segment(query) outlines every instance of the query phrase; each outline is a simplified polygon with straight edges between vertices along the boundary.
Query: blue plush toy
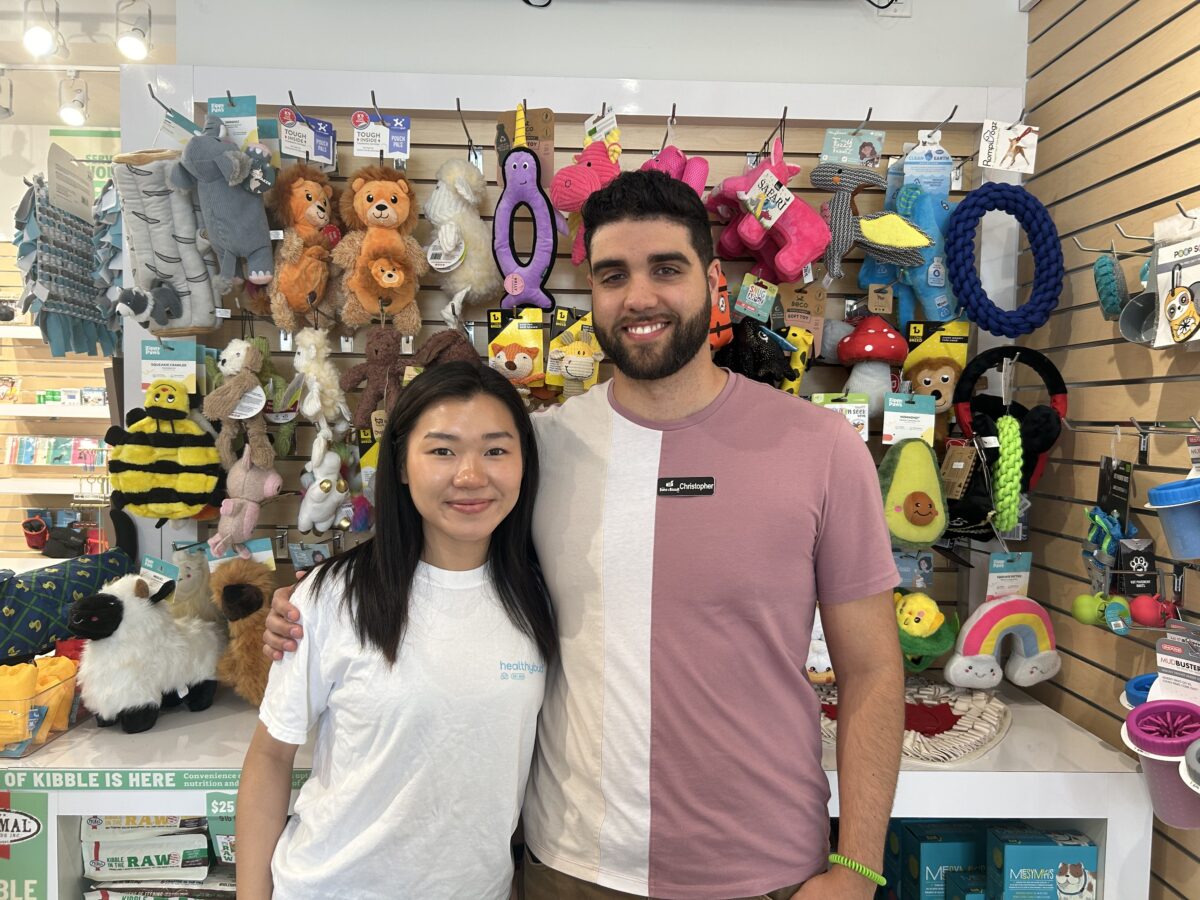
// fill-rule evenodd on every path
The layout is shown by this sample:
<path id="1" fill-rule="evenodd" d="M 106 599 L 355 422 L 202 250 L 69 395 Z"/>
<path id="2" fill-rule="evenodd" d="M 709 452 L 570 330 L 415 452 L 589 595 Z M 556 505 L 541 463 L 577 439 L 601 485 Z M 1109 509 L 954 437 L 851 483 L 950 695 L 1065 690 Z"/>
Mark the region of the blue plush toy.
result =
<path id="1" fill-rule="evenodd" d="M 947 279 L 944 243 L 944 235 L 951 213 L 956 205 L 925 191 L 917 184 L 907 184 L 896 193 L 896 211 L 934 239 L 932 246 L 920 250 L 922 265 L 900 269 L 900 280 L 912 288 L 920 302 L 926 318 L 932 321 L 949 321 L 957 316 L 958 308 Z"/>
<path id="2" fill-rule="evenodd" d="M 858 287 L 865 292 L 869 290 L 871 285 L 891 285 L 899 330 L 901 334 L 907 334 L 909 323 L 918 318 L 916 297 L 911 287 L 901 281 L 898 268 L 894 264 L 884 263 L 869 256 L 865 256 L 859 270 Z"/>

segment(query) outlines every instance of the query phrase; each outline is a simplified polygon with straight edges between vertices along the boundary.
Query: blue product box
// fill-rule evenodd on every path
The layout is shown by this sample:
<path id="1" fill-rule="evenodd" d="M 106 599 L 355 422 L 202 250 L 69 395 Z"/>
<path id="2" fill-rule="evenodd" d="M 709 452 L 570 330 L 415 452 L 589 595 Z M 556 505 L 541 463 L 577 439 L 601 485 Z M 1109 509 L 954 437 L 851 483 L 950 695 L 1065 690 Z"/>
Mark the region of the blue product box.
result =
<path id="1" fill-rule="evenodd" d="M 945 896 L 945 878 L 947 873 L 959 870 L 983 870 L 983 831 L 977 822 L 930 822 L 909 825 L 903 842 L 900 897 L 904 900 L 942 900 Z"/>
<path id="2" fill-rule="evenodd" d="M 1029 827 L 1017 828 L 1006 827 L 989 829 L 987 843 L 987 895 L 995 900 L 1053 900 L 1077 894 L 1082 897 L 1094 896 L 1098 869 L 1099 849 L 1086 835 L 1072 831 L 1040 831 Z"/>
<path id="3" fill-rule="evenodd" d="M 987 879 L 984 872 L 955 871 L 947 873 L 945 881 L 945 900 L 988 900 L 985 892 Z"/>

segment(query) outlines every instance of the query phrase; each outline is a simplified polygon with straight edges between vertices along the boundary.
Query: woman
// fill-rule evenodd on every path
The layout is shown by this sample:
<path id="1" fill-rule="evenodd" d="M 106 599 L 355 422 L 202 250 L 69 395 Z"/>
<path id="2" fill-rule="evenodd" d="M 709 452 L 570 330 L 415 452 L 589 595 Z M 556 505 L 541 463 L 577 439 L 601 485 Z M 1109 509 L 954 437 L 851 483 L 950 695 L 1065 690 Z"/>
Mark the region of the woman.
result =
<path id="1" fill-rule="evenodd" d="M 258 725 L 243 767 L 237 819 L 238 900 L 281 898 L 508 898 L 512 876 L 510 844 L 525 790 L 547 662 L 555 652 L 555 632 L 545 584 L 529 536 L 539 465 L 529 417 L 515 389 L 497 371 L 458 361 L 423 372 L 398 398 L 380 448 L 378 488 L 375 537 L 321 567 L 299 585 L 291 601 L 301 608 L 307 634 L 296 652 L 273 666 Z M 317 725 L 313 769 L 285 829 L 294 755 Z"/>

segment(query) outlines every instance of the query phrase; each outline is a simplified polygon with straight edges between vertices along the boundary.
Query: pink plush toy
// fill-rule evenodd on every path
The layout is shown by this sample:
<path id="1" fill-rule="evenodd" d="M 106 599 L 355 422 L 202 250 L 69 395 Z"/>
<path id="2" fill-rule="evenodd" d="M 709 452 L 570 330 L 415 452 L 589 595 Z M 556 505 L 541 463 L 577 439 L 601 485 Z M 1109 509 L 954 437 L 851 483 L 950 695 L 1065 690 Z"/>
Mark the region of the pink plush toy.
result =
<path id="1" fill-rule="evenodd" d="M 619 161 L 621 149 L 615 130 L 606 135 L 604 141 L 592 141 L 586 144 L 582 152 L 574 157 L 575 163 L 561 169 L 554 175 L 549 191 L 550 200 L 556 209 L 564 213 L 580 213 L 588 197 L 614 180 L 620 172 Z M 580 220 L 576 228 L 571 260 L 574 265 L 579 266 L 586 257 L 583 226 Z"/>
<path id="2" fill-rule="evenodd" d="M 250 452 L 248 446 L 242 456 L 229 471 L 227 477 L 227 498 L 221 504 L 217 533 L 207 541 L 214 556 L 221 557 L 231 548 L 235 549 L 242 558 L 250 558 L 251 554 L 244 543 L 251 539 L 259 518 L 261 505 L 266 500 L 279 494 L 282 487 L 282 478 L 274 469 L 255 466 L 250 460 Z"/>
<path id="3" fill-rule="evenodd" d="M 660 171 L 675 179 L 683 182 L 694 189 L 701 198 L 706 185 L 709 168 L 709 162 L 703 157 L 688 157 L 676 147 L 672 145 L 664 147 L 659 154 L 642 165 L 641 171 Z"/>
<path id="4" fill-rule="evenodd" d="M 762 252 L 762 258 L 769 258 L 778 279 L 787 282 L 799 280 L 805 266 L 821 256 L 831 237 L 828 225 L 808 204 L 798 199 L 790 203 L 778 216 L 770 229 L 765 229 L 759 220 L 746 212 L 743 204 L 762 174 L 769 171 L 784 186 L 802 169 L 784 163 L 782 141 L 775 139 L 770 157 L 740 176 L 727 178 L 712 191 L 706 205 L 709 210 L 729 222 L 718 243 L 720 256 L 737 255 L 734 251 L 740 247 Z M 726 238 L 731 229 L 735 233 Z"/>

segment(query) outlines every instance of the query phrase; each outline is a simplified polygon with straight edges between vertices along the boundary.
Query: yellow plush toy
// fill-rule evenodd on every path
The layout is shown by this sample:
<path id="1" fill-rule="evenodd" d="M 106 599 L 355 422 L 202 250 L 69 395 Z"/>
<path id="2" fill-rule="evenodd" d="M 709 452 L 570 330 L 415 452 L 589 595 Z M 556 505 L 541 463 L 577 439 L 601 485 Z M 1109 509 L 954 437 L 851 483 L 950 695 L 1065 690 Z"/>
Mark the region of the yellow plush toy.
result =
<path id="1" fill-rule="evenodd" d="M 220 504 L 218 484 L 222 469 L 214 438 L 189 416 L 189 399 L 186 387 L 179 382 L 162 379 L 152 382 L 147 391 L 144 410 L 131 412 L 131 418 L 142 413 L 127 429 L 111 426 L 104 440 L 113 447 L 109 465 L 112 486 L 111 501 L 114 509 L 125 509 L 131 514 L 150 518 L 175 519 L 192 517 L 211 504 Z"/>
<path id="2" fill-rule="evenodd" d="M 916 592 L 905 595 L 895 592 L 894 597 L 898 626 L 903 632 L 914 637 L 928 637 L 935 633 L 945 621 L 945 617 L 941 612 L 934 600 L 924 593 Z"/>

